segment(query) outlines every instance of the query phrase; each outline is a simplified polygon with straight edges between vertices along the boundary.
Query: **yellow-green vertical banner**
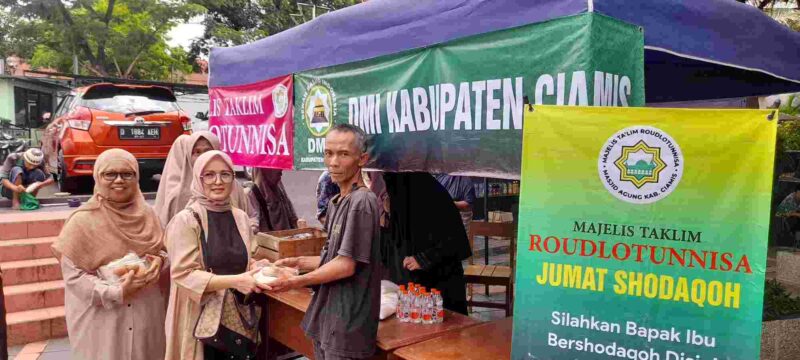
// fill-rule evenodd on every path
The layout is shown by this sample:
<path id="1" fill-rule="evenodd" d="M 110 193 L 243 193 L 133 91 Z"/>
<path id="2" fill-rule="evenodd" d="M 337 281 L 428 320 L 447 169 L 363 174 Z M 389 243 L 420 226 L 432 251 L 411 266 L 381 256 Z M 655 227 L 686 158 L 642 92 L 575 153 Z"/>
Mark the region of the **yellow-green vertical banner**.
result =
<path id="1" fill-rule="evenodd" d="M 517 289 L 514 317 L 513 359 L 643 359 L 674 360 L 759 359 L 763 294 L 777 117 L 766 111 L 535 106 L 532 112 L 526 108 L 523 133 L 522 181 L 516 273 Z"/>

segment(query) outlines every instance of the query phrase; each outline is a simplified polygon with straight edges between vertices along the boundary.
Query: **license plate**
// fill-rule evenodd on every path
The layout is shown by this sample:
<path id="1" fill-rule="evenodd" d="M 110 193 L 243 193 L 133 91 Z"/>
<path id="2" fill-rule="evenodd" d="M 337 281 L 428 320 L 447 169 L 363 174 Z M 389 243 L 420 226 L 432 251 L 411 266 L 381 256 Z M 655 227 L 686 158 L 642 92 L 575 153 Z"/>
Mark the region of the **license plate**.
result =
<path id="1" fill-rule="evenodd" d="M 118 127 L 119 135 L 120 140 L 160 140 L 160 128 L 156 127 Z"/>

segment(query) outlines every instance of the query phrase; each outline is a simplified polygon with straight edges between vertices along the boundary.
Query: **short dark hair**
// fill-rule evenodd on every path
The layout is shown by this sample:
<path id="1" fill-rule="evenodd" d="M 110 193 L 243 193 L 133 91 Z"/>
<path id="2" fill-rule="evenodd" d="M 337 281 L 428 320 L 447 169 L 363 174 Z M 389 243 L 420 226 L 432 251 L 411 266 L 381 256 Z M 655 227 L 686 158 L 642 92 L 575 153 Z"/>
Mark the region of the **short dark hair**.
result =
<path id="1" fill-rule="evenodd" d="M 341 123 L 333 126 L 330 131 L 336 131 L 341 132 L 350 133 L 354 134 L 355 138 L 355 144 L 358 149 L 363 153 L 367 153 L 367 136 L 363 129 L 357 126 L 351 124 L 345 123 Z"/>

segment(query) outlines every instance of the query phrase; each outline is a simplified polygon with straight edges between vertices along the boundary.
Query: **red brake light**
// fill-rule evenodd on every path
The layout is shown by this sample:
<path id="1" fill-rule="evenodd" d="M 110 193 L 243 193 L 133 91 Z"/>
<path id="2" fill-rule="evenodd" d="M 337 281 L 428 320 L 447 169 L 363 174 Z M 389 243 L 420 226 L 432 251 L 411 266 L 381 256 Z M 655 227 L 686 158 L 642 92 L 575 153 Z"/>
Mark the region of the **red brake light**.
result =
<path id="1" fill-rule="evenodd" d="M 80 130 L 88 131 L 91 125 L 92 117 L 91 112 L 87 109 L 83 107 L 76 107 L 73 111 L 68 114 L 67 123 L 70 128 Z"/>
<path id="2" fill-rule="evenodd" d="M 77 161 L 75 164 L 74 169 L 77 170 L 86 170 L 90 171 L 93 170 L 94 161 Z"/>
<path id="3" fill-rule="evenodd" d="M 183 131 L 188 132 L 190 132 L 192 129 L 191 119 L 188 117 L 184 115 L 182 115 L 180 119 L 182 126 Z"/>

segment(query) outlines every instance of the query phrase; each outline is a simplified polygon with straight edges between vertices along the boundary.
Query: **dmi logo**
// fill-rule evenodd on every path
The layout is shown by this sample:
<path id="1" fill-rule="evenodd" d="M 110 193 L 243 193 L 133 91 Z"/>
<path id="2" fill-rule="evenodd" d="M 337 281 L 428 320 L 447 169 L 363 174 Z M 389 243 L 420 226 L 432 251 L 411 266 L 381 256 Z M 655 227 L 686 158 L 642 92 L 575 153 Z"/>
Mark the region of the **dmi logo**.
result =
<path id="1" fill-rule="evenodd" d="M 336 114 L 336 95 L 329 83 L 323 80 L 316 79 L 310 83 L 303 97 L 303 120 L 310 132 L 315 136 L 322 137 L 329 131 L 333 124 L 334 118 Z"/>

